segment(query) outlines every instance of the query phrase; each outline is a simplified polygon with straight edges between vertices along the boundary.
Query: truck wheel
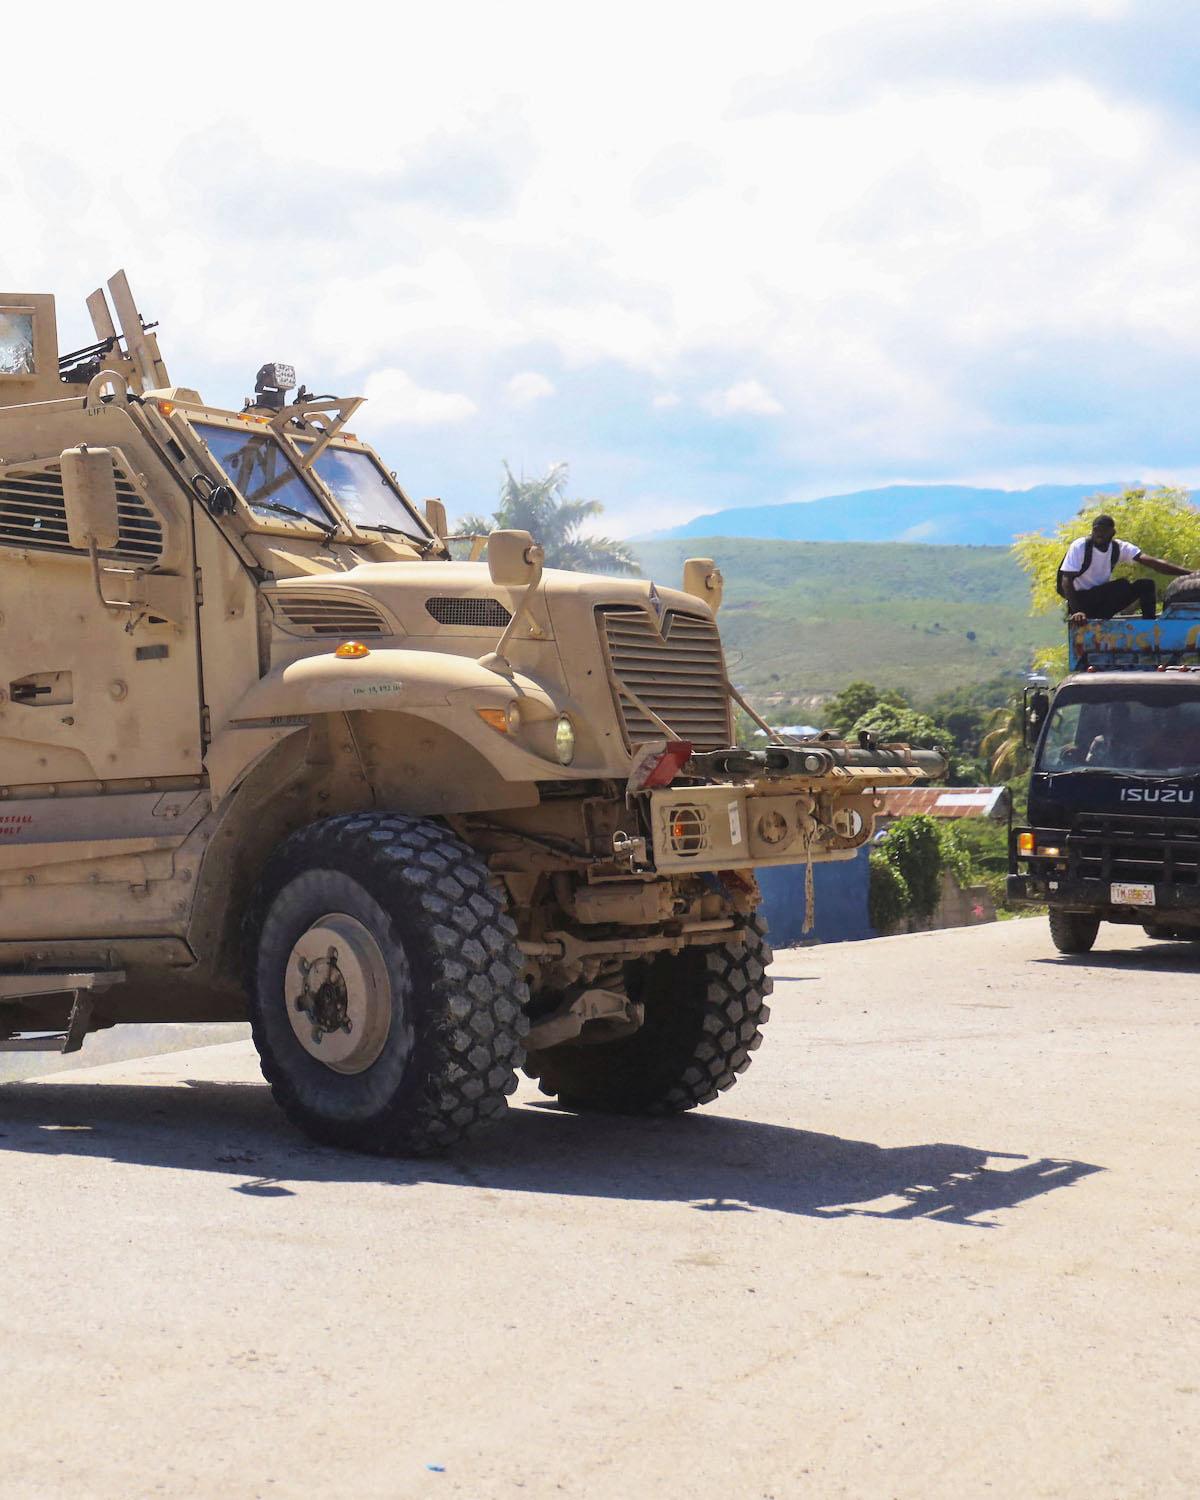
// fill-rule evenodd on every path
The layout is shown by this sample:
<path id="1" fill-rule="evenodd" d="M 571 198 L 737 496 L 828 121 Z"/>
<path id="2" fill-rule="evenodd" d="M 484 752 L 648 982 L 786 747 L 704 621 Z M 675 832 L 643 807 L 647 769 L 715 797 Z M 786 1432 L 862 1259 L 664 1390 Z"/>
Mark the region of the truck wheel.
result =
<path id="1" fill-rule="evenodd" d="M 1052 941 L 1059 952 L 1066 954 L 1081 954 L 1089 952 L 1093 946 L 1099 929 L 1099 918 L 1087 914 L 1051 909 L 1049 913 L 1049 924 Z"/>
<path id="2" fill-rule="evenodd" d="M 288 1118 L 321 1143 L 384 1154 L 420 1154 L 452 1144 L 504 1112 L 522 1060 L 528 994 L 514 925 L 489 881 L 488 868 L 466 844 L 436 823 L 396 814 L 355 814 L 323 820 L 292 835 L 275 851 L 258 885 L 247 921 L 250 1020 L 264 1075 Z"/>
<path id="3" fill-rule="evenodd" d="M 770 1012 L 764 1001 L 773 985 L 765 971 L 772 958 L 764 920 L 755 913 L 734 940 L 720 946 L 696 947 L 624 965 L 628 995 L 645 1006 L 645 1024 L 631 1036 L 612 1042 L 589 1045 L 571 1042 L 530 1056 L 525 1068 L 546 1094 L 556 1095 L 566 1107 L 629 1114 L 664 1114 L 681 1112 L 709 1102 L 734 1084 L 749 1065 Z"/>

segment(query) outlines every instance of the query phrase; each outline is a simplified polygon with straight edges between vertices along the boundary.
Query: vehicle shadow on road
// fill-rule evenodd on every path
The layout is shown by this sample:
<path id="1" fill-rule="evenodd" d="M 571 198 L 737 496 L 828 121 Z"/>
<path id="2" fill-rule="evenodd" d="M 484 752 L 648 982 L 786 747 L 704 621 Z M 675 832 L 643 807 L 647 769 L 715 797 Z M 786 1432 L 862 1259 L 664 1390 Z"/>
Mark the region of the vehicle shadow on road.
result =
<path id="1" fill-rule="evenodd" d="M 1192 974 L 1200 973 L 1200 942 L 1152 942 L 1136 948 L 1105 950 L 1101 949 L 1080 955 L 1053 954 L 1033 958 L 1030 962 L 1056 967 L 1079 968 L 1095 968 L 1144 972 L 1151 971 Z"/>
<path id="2" fill-rule="evenodd" d="M 766 1210 L 829 1219 L 860 1215 L 896 1221 L 920 1219 L 984 1228 L 1000 1227 L 1002 1212 L 1103 1169 L 1093 1164 L 945 1143 L 887 1147 L 781 1125 L 700 1113 L 665 1119 L 636 1119 L 574 1114 L 551 1104 L 525 1103 L 485 1137 L 445 1158 L 388 1161 L 308 1144 L 285 1123 L 264 1085 L 192 1080 L 175 1086 L 129 1086 L 107 1083 L 12 1084 L 0 1089 L 0 1155 L 79 1157 L 229 1176 L 231 1189 L 251 1198 L 288 1199 L 302 1193 L 306 1184 L 335 1181 L 405 1186 L 432 1183 L 502 1192 L 683 1203 L 702 1213 Z"/>

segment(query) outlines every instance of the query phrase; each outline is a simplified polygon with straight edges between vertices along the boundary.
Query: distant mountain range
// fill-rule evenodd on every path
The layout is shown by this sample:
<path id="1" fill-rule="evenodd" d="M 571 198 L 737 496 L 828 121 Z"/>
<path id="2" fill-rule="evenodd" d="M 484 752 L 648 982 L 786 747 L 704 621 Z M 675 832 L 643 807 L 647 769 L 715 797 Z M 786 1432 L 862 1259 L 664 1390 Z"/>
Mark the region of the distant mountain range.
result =
<path id="1" fill-rule="evenodd" d="M 1077 512 L 1084 501 L 1097 493 L 1120 493 L 1131 481 L 1096 482 L 1087 484 L 1043 485 L 1020 491 L 946 485 L 896 485 L 827 497 L 811 501 L 735 508 L 702 515 L 676 527 L 644 534 L 639 540 L 721 536 L 777 540 L 907 542 L 979 545 L 1008 545 L 1016 533 L 1048 529 Z"/>

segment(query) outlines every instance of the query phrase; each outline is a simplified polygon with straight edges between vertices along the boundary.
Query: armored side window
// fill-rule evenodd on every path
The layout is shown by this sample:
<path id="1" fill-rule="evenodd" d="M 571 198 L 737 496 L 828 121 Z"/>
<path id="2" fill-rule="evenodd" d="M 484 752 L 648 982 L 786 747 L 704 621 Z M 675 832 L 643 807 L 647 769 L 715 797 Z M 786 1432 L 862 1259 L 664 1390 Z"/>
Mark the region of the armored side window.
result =
<path id="1" fill-rule="evenodd" d="M 9 376 L 26 377 L 36 374 L 34 350 L 34 315 L 32 309 L 10 308 L 0 308 L 0 377 Z"/>
<path id="2" fill-rule="evenodd" d="M 68 538 L 60 462 L 57 457 L 40 462 L 0 467 L 0 545 L 63 552 L 73 552 Z M 162 524 L 149 507 L 138 483 L 119 466 L 116 471 L 119 523 L 118 546 L 104 555 L 128 559 L 146 566 L 159 562 L 163 548 Z"/>

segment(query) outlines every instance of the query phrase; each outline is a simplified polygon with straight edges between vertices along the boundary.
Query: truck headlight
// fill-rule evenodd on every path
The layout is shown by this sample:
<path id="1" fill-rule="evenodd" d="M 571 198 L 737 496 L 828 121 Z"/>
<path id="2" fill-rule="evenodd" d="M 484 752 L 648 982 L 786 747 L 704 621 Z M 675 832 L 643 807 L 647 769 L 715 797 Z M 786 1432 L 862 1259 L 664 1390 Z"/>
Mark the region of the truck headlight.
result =
<path id="1" fill-rule="evenodd" d="M 565 766 L 570 765 L 574 759 L 576 738 L 574 726 L 568 715 L 564 714 L 558 718 L 555 729 L 555 752 L 559 763 Z"/>

